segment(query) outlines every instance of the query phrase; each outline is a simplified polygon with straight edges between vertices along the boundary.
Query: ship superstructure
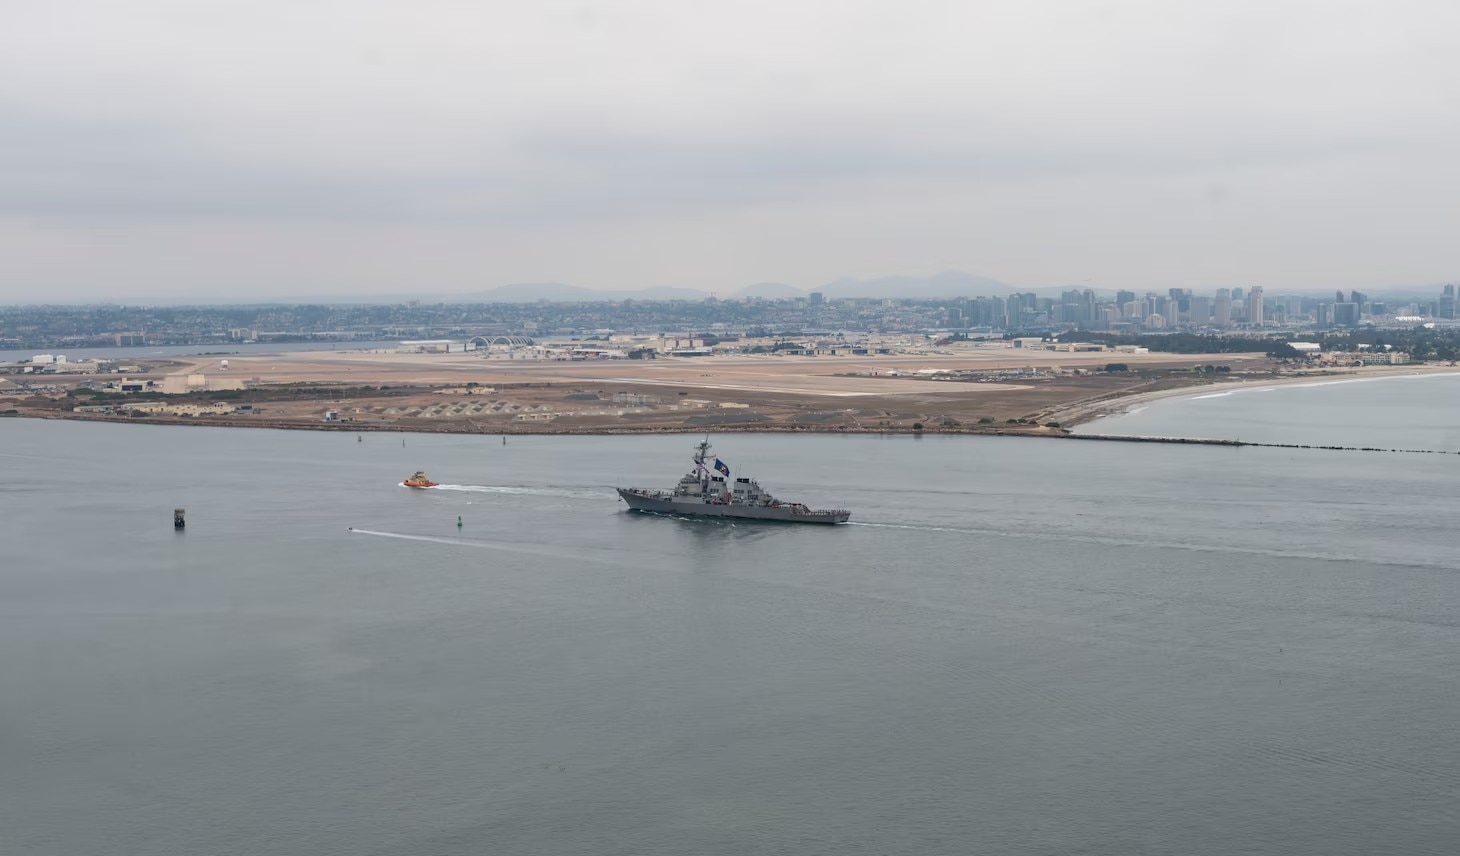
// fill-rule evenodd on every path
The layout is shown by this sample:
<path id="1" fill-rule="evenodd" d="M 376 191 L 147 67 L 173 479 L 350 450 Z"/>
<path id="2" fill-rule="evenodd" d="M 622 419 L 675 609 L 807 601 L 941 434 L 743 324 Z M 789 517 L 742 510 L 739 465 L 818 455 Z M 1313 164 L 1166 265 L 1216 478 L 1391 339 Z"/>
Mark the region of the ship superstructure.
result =
<path id="1" fill-rule="evenodd" d="M 728 466 L 712 454 L 710 443 L 706 440 L 696 445 L 693 457 L 694 469 L 683 476 L 672 491 L 637 488 L 617 488 L 620 497 L 635 511 L 656 512 L 690 516 L 829 524 L 846 523 L 851 511 L 839 509 L 812 509 L 800 503 L 783 502 L 762 489 L 758 482 L 750 478 L 732 478 Z"/>
<path id="2" fill-rule="evenodd" d="M 401 483 L 403 486 L 415 488 L 428 488 L 438 486 L 438 483 L 429 479 L 423 471 L 416 471 L 413 475 Z"/>

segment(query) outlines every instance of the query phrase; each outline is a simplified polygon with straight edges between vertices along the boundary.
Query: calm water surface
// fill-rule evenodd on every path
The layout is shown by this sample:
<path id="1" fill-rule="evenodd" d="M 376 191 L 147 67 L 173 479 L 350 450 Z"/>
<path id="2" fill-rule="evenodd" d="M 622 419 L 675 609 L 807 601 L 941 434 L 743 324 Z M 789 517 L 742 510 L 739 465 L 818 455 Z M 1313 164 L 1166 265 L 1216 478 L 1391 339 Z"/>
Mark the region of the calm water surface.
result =
<path id="1" fill-rule="evenodd" d="M 1130 412 L 1101 419 L 1083 426 L 1084 431 L 1096 433 L 1199 437 L 1263 442 L 1460 451 L 1460 373 L 1367 378 L 1359 380 L 1327 380 L 1275 386 L 1254 382 L 1251 386 L 1159 400 L 1138 406 Z"/>
<path id="2" fill-rule="evenodd" d="M 1459 839 L 1460 571 L 1456 532 L 1460 457 L 1078 443 L 1000 438 L 719 436 L 716 452 L 784 497 L 853 508 L 855 525 L 828 528 L 702 523 L 625 514 L 612 484 L 670 485 L 687 467 L 692 437 L 516 438 L 353 434 L 67 423 L 3 419 L 0 431 L 0 852 L 7 854 L 1165 854 L 1452 854 Z M 411 492 L 396 483 L 422 467 L 450 489 Z M 188 508 L 186 533 L 171 530 L 173 506 Z"/>

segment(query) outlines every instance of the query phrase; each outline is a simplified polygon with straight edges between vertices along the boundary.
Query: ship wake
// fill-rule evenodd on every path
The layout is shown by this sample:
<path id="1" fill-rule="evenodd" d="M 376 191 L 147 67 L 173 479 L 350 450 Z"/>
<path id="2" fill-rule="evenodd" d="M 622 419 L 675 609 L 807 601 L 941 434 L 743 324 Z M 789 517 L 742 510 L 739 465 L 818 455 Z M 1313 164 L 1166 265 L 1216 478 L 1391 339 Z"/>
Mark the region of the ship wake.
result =
<path id="1" fill-rule="evenodd" d="M 630 562 L 617 560 L 598 552 L 564 550 L 517 544 L 405 533 L 363 529 L 351 527 L 348 531 L 352 534 L 446 545 L 474 549 L 480 549 L 571 561 L 577 563 L 593 563 L 620 567 L 627 566 Z"/>
<path id="2" fill-rule="evenodd" d="M 510 495 L 542 496 L 568 498 L 602 499 L 607 490 L 592 490 L 585 488 L 569 488 L 492 485 L 469 485 L 441 484 L 432 489 L 438 490 Z"/>

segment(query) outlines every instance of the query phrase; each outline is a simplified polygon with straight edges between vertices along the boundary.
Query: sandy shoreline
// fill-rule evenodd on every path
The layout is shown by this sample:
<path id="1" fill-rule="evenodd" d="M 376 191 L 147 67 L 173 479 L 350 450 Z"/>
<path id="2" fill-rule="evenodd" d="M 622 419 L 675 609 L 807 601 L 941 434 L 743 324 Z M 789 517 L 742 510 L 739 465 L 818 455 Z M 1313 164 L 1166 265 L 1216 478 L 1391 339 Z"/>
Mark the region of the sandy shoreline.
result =
<path id="1" fill-rule="evenodd" d="M 625 436 L 662 434 L 749 433 L 830 434 L 954 434 L 1000 436 L 1050 437 L 1068 436 L 1063 431 L 1033 425 L 963 426 L 955 427 L 929 426 L 921 430 L 904 427 L 817 426 L 813 424 L 755 423 L 733 423 L 704 426 L 682 425 L 566 426 L 526 423 L 490 427 L 451 422 L 428 425 L 398 426 L 362 423 L 329 423 L 223 417 L 189 418 L 149 416 L 145 417 L 36 411 L 16 414 L 9 418 L 119 424 L 262 429 L 345 433 L 468 434 L 487 436 Z"/>
<path id="2" fill-rule="evenodd" d="M 1050 421 L 1058 421 L 1064 428 L 1087 427 L 1104 417 L 1124 414 L 1137 406 L 1161 399 L 1216 394 L 1233 391 L 1266 389 L 1282 386 L 1322 383 L 1344 383 L 1403 377 L 1452 374 L 1460 374 L 1460 368 L 1447 366 L 1407 365 L 1273 377 L 1260 380 L 1251 379 L 1229 380 L 1147 392 L 1137 392 L 1124 395 L 1117 394 L 1097 401 L 1077 402 L 1050 412 L 1047 416 Z"/>
<path id="3" fill-rule="evenodd" d="M 355 432 L 389 432 L 524 435 L 613 435 L 682 433 L 935 434 L 1060 437 L 1079 425 L 1083 436 L 1099 433 L 1090 423 L 1164 398 L 1220 394 L 1290 385 L 1343 383 L 1390 378 L 1460 373 L 1451 365 L 1376 366 L 1282 375 L 1248 369 L 1235 376 L 1200 374 L 1181 369 L 1136 373 L 1090 373 L 1016 385 L 1004 383 L 961 383 L 819 374 L 809 366 L 795 366 L 797 386 L 820 384 L 839 394 L 858 392 L 854 406 L 830 406 L 826 398 L 781 388 L 784 377 L 761 371 L 738 378 L 745 366 L 702 364 L 637 367 L 647 377 L 625 377 L 621 367 L 610 367 L 612 376 L 588 380 L 581 366 L 533 366 L 486 395 L 446 395 L 441 387 L 379 389 L 373 398 L 367 387 L 346 392 L 302 395 L 283 387 L 274 398 L 250 397 L 256 409 L 243 413 L 189 416 L 170 414 L 75 413 L 55 401 L 16 401 L 16 416 L 77 421 Z M 645 395 L 669 406 L 617 409 L 610 396 Z M 727 380 L 735 380 L 738 404 L 716 403 L 725 396 L 717 388 Z M 705 398 L 690 408 L 678 407 L 679 398 L 666 398 L 672 389 L 687 402 Z"/>
<path id="4" fill-rule="evenodd" d="M 352 433 L 471 434 L 487 436 L 607 436 L 716 433 L 963 435 L 1084 440 L 1135 441 L 1225 445 L 1283 445 L 1192 437 L 1149 437 L 1137 435 L 1103 434 L 1096 430 L 1072 431 L 1076 425 L 1088 428 L 1102 417 L 1124 413 L 1145 403 L 1167 398 L 1220 394 L 1244 390 L 1254 391 L 1284 386 L 1337 384 L 1409 377 L 1460 374 L 1460 369 L 1452 366 L 1402 366 L 1253 379 L 1193 384 L 1165 389 L 1104 396 L 1046 411 L 1037 423 L 980 425 L 928 425 L 919 431 L 907 426 L 882 426 L 755 423 L 691 426 L 679 424 L 595 425 L 558 425 L 526 423 L 487 426 L 466 422 L 444 422 L 432 425 L 400 425 L 301 422 L 296 420 L 225 417 L 192 418 L 79 414 L 63 411 L 18 413 L 14 417 L 131 424 L 321 431 Z M 1358 451 L 1421 451 L 1425 450 L 1362 449 Z M 1058 422 L 1061 428 L 1045 427 L 1048 422 Z"/>

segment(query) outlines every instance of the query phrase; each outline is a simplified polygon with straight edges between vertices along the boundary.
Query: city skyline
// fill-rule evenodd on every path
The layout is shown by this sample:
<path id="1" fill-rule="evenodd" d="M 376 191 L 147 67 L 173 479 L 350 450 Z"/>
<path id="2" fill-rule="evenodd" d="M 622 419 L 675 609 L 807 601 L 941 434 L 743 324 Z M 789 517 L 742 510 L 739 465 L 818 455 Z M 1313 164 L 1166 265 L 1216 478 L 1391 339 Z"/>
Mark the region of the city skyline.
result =
<path id="1" fill-rule="evenodd" d="M 558 335 L 597 338 L 627 331 L 767 335 L 906 333 L 936 336 L 957 334 L 983 338 L 1029 334 L 1108 333 L 1133 337 L 1159 349 L 1166 333 L 1195 333 L 1210 339 L 1345 333 L 1364 327 L 1389 331 L 1411 331 L 1424 326 L 1450 335 L 1460 330 L 1453 284 L 1426 299 L 1398 302 L 1353 290 L 1322 297 L 1233 288 L 1205 295 L 1174 288 L 1165 293 L 1122 291 L 1109 300 L 1089 289 L 1070 289 L 1053 298 L 1022 291 L 1005 295 L 926 300 L 862 298 L 828 299 L 819 292 L 792 299 L 474 303 L 438 303 L 147 307 L 119 305 L 16 307 L 0 315 L 0 352 L 9 349 L 317 341 L 416 340 L 441 335 Z"/>
<path id="2" fill-rule="evenodd" d="M 0 302 L 188 299 L 472 292 L 511 282 L 562 281 L 605 290 L 680 285 L 721 292 L 772 279 L 810 289 L 842 277 L 965 269 L 1030 290 L 1090 281 L 1140 290 L 1236 283 L 1293 291 L 1452 281 L 1460 117 L 1436 108 L 1457 94 L 1447 36 L 1460 22 L 1460 9 L 1438 2 L 1319 4 L 1121 2 L 1048 8 L 1013 2 L 909 8 L 877 3 L 738 4 L 728 7 L 646 2 L 609 6 L 359 4 L 346 16 L 324 7 L 273 2 L 216 4 L 207 12 L 166 0 L 117 5 L 78 0 L 10 9 L 0 41 L 0 125 L 7 167 L 0 183 Z"/>
<path id="3" fill-rule="evenodd" d="M 819 294 L 825 299 L 955 300 L 1014 293 L 1026 293 L 1055 298 L 1066 292 L 1089 290 L 1100 297 L 1123 303 L 1120 295 L 1138 291 L 1127 287 L 1098 285 L 1087 282 L 1035 287 L 991 280 L 956 271 L 945 271 L 928 276 L 891 275 L 861 279 L 849 277 L 811 286 L 775 281 L 756 282 L 719 290 L 688 285 L 615 289 L 556 282 L 513 283 L 466 292 L 434 292 L 318 293 L 306 291 L 290 294 L 261 291 L 222 295 L 133 295 L 118 299 L 72 298 L 40 290 L 20 299 L 0 300 L 0 308 L 48 305 L 228 306 L 232 305 L 381 304 L 414 302 L 497 303 L 608 301 L 728 300 L 809 298 Z M 1335 292 L 1333 284 L 1302 288 L 1245 283 L 1241 285 L 1172 288 L 1165 286 L 1138 289 L 1141 296 L 1178 290 L 1215 299 L 1226 293 L 1262 288 L 1274 294 L 1317 297 Z M 1458 288 L 1454 283 L 1437 282 L 1414 285 L 1395 284 L 1343 289 L 1392 299 L 1422 301 Z M 964 281 L 974 281 L 977 285 L 957 285 Z"/>

